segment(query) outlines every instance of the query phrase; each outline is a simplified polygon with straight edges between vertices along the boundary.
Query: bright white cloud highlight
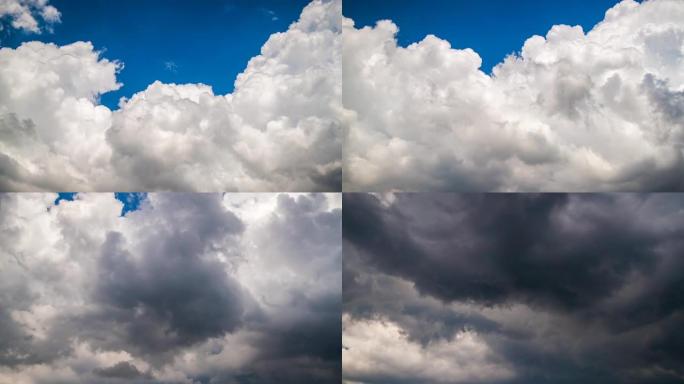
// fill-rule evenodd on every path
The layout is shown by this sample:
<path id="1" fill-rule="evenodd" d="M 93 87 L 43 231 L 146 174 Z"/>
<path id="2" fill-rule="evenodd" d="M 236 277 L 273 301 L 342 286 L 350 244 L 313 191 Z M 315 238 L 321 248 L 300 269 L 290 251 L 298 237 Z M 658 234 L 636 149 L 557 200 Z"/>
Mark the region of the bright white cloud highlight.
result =
<path id="1" fill-rule="evenodd" d="M 13 28 L 22 30 L 28 32 L 37 33 L 41 33 L 41 21 L 47 24 L 48 28 L 52 24 L 60 21 L 61 14 L 55 7 L 48 4 L 49 0 L 0 0 L 0 19 L 8 19 Z"/>
<path id="2" fill-rule="evenodd" d="M 236 382 L 246 374 L 256 383 L 340 382 L 341 245 L 341 197 L 324 194 L 289 195 L 285 194 L 149 194 L 138 210 L 120 216 L 122 205 L 112 194 L 79 194 L 74 201 L 54 202 L 56 194 L 0 194 L 0 289 L 0 383 L 42 384 L 72 382 L 107 383 L 119 382 L 198 383 L 203 378 L 212 378 L 213 382 Z"/>
<path id="3" fill-rule="evenodd" d="M 425 345 L 409 340 L 408 334 L 395 323 L 385 320 L 355 320 L 345 314 L 343 318 L 343 369 L 345 379 L 356 380 L 376 380 L 381 381 L 399 377 L 403 380 L 413 380 L 417 382 L 446 383 L 469 382 L 482 382 L 514 378 L 514 372 L 503 362 L 499 361 L 485 342 L 474 333 L 469 331 L 458 332 L 451 340 L 437 340 Z"/>
<path id="4" fill-rule="evenodd" d="M 146 89 L 121 102 L 119 109 L 111 110 L 99 104 L 99 95 L 120 88 L 115 76 L 123 64 L 105 59 L 88 41 L 64 46 L 29 41 L 16 49 L 3 48 L 0 53 L 0 189 L 5 190 L 151 191 L 156 190 L 229 191 L 332 191 L 340 189 L 342 133 L 337 117 L 341 110 L 340 1 L 315 0 L 302 11 L 300 19 L 283 32 L 273 34 L 236 80 L 234 93 L 216 96 L 209 85 L 197 84 L 167 84 L 155 82 Z"/>
<path id="5" fill-rule="evenodd" d="M 586 34 L 581 27 L 556 25 L 544 36 L 533 36 L 527 40 L 519 53 L 508 57 L 495 67 L 491 76 L 480 71 L 481 59 L 472 49 L 453 49 L 449 42 L 431 35 L 407 47 L 398 47 L 395 36 L 399 28 L 390 21 L 379 21 L 375 27 L 355 28 L 352 19 L 343 20 L 343 103 L 347 111 L 344 122 L 347 127 L 344 161 L 344 190 L 428 190 L 533 191 L 682 190 L 684 186 L 684 4 L 677 0 L 652 0 L 641 3 L 625 0 L 608 10 L 603 21 Z"/>

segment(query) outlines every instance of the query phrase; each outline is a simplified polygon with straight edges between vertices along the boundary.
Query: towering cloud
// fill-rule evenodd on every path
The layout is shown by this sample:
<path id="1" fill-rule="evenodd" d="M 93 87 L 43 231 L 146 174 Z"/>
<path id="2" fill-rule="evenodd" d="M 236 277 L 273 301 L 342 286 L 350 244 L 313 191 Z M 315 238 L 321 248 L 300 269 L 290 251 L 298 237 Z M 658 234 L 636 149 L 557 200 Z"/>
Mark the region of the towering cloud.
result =
<path id="1" fill-rule="evenodd" d="M 314 0 L 302 12 L 301 17 L 284 32 L 273 34 L 263 46 L 260 55 L 252 58 L 236 80 L 234 93 L 216 96 L 209 85 L 197 84 L 166 84 L 157 82 L 123 102 L 113 111 L 98 103 L 99 95 L 120 88 L 115 76 L 122 63 L 105 59 L 89 42 L 78 42 L 64 46 L 34 42 L 25 43 L 16 49 L 0 48 L 0 188 L 4 190 L 77 190 L 81 191 L 144 190 L 243 191 L 331 191 L 340 189 L 342 135 L 337 116 L 341 109 L 340 33 L 341 1 Z"/>
<path id="2" fill-rule="evenodd" d="M 345 381 L 369 383 L 532 383 L 598 382 L 607 383 L 675 383 L 684 378 L 679 331 L 684 325 L 682 290 L 684 286 L 684 197 L 676 194 L 520 195 L 392 194 L 382 196 L 351 194 L 344 196 L 344 250 L 343 369 Z"/>
<path id="3" fill-rule="evenodd" d="M 338 195 L 278 195 L 150 194 L 139 209 L 121 216 L 122 203 L 109 194 L 79 194 L 74 201 L 62 200 L 55 206 L 55 194 L 20 194 L 0 196 L 0 239 L 4 245 L 0 259 L 0 382 L 25 383 L 242 383 L 299 382 L 331 383 L 340 381 L 341 245 L 341 202 Z"/>
<path id="4" fill-rule="evenodd" d="M 495 67 L 491 76 L 480 71 L 481 59 L 472 49 L 452 49 L 450 42 L 431 35 L 407 47 L 397 46 L 396 35 L 399 27 L 388 20 L 379 21 L 375 27 L 355 28 L 353 19 L 343 21 L 343 104 L 347 110 L 344 122 L 348 128 L 344 158 L 345 190 L 352 190 L 555 191 L 672 191 L 684 189 L 684 76 L 684 3 L 678 0 L 623 1 L 607 11 L 603 21 L 586 33 L 578 26 L 555 25 L 545 36 L 531 36 L 518 53 L 512 54 Z"/>

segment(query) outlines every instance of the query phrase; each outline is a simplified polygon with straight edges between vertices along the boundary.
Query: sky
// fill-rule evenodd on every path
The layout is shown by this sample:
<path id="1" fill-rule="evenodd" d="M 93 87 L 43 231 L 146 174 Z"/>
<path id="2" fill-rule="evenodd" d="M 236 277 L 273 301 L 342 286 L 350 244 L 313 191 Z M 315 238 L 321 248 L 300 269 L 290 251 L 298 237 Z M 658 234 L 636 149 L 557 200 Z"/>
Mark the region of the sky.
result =
<path id="1" fill-rule="evenodd" d="M 684 258 L 684 196 L 677 194 L 486 194 L 392 193 L 378 194 L 346 193 L 343 199 L 343 379 L 345 383 L 383 384 L 388 383 L 508 383 L 678 383 L 684 375 L 681 329 L 684 325 Z"/>
<path id="2" fill-rule="evenodd" d="M 341 0 L 283 1 L 207 1 L 196 4 L 187 1 L 109 2 L 6 0 L 0 4 L 2 46 L 0 54 L 0 189 L 6 191 L 115 191 L 280 192 L 341 191 L 342 131 L 339 118 L 341 107 Z"/>
<path id="3" fill-rule="evenodd" d="M 344 6 L 343 49 L 343 103 L 347 128 L 344 154 L 344 191 L 559 192 L 615 192 L 684 191 L 684 21 L 684 2 L 677 0 L 632 1 L 474 1 L 392 2 L 390 7 L 380 2 L 350 1 Z"/>
<path id="4" fill-rule="evenodd" d="M 124 85 L 120 89 L 101 95 L 101 103 L 115 110 L 121 97 L 131 97 L 134 93 L 142 91 L 155 80 L 170 83 L 201 83 L 211 85 L 215 93 L 223 94 L 232 92 L 236 76 L 244 70 L 249 59 L 259 54 L 262 45 L 274 31 L 284 30 L 297 19 L 307 0 L 267 0 L 258 2 L 239 0 L 214 0 L 195 2 L 176 0 L 167 1 L 157 0 L 143 2 L 131 0 L 116 2 L 101 0 L 84 2 L 64 0 L 53 0 L 49 3 L 61 12 L 61 22 L 51 26 L 52 32 L 47 31 L 38 35 L 5 27 L 1 35 L 0 46 L 15 48 L 23 42 L 35 40 L 63 45 L 85 40 L 93 43 L 95 49 L 103 52 L 106 57 L 120 61 L 125 65 L 116 78 Z"/>
<path id="5" fill-rule="evenodd" d="M 0 194 L 0 305 L 0 382 L 24 384 L 92 383 L 96 384 L 131 383 L 339 383 L 341 371 L 341 196 L 337 194 L 217 194 L 149 193 L 142 204 L 123 213 L 125 203 L 142 197 L 97 193 L 79 193 L 56 202 L 58 195 L 53 193 Z"/>
<path id="6" fill-rule="evenodd" d="M 417 0 L 395 0 L 389 7 L 386 0 L 348 0 L 343 2 L 343 14 L 354 20 L 356 27 L 373 26 L 378 20 L 390 19 L 400 27 L 397 37 L 399 46 L 405 46 L 420 41 L 429 33 L 451 42 L 454 48 L 473 48 L 483 59 L 482 70 L 488 73 L 509 54 L 517 52 L 528 37 L 537 34 L 543 35 L 554 25 L 562 24 L 573 25 L 581 25 L 586 32 L 602 19 L 606 10 L 620 1 L 616 0 L 599 0 L 595 1 L 575 0 L 562 1 L 562 6 L 553 1 L 519 0 L 515 1 L 499 0 L 479 1 L 457 0 L 432 0 L 428 2 Z"/>
<path id="7" fill-rule="evenodd" d="M 126 213 L 139 209 L 142 202 L 146 199 L 147 193 L 126 193 L 118 192 L 114 193 L 114 197 L 122 203 L 121 216 L 125 216 Z M 75 192 L 61 192 L 57 194 L 57 197 L 54 201 L 55 205 L 59 205 L 60 201 L 72 201 L 76 199 L 77 193 Z"/>
<path id="8" fill-rule="evenodd" d="M 0 8 L 4 34 L 25 36 L 24 45 L 0 49 L 0 189 L 8 191 L 186 191 L 209 192 L 307 191 L 596 192 L 671 192 L 684 190 L 684 3 L 678 0 L 567 2 L 499 2 L 405 2 L 349 4 L 342 18 L 342 0 L 313 0 L 298 11 L 291 2 L 280 3 L 273 15 L 246 2 L 230 10 L 260 28 L 253 42 L 237 29 L 205 36 L 202 44 L 178 38 L 180 45 L 158 43 L 167 36 L 148 29 L 134 44 L 127 43 L 132 59 L 101 49 L 98 34 L 78 28 L 89 21 L 69 18 L 70 6 L 25 0 L 4 0 L 13 7 Z M 192 77 L 169 83 L 173 70 L 160 67 L 155 55 L 170 46 L 212 66 L 212 70 L 192 66 L 190 73 L 209 76 L 225 66 L 234 79 L 234 88 L 215 89 Z M 224 39 L 242 40 L 252 49 L 228 65 L 219 59 L 232 49 L 208 42 Z M 125 88 L 123 73 L 143 73 L 152 67 L 159 76 L 141 76 L 136 90 Z M 40 40 L 60 35 L 60 28 L 83 38 L 75 43 L 47 44 Z M 107 94 L 120 91 L 129 96 L 117 109 L 99 100 Z M 110 29 L 99 34 L 118 42 L 118 32 Z M 181 77 L 187 64 L 179 59 L 180 65 L 170 66 Z M 147 28 L 151 24 L 135 19 L 135 28 Z M 184 33 L 177 21 L 170 36 Z M 145 9 L 126 17 L 146 17 Z M 201 23 L 200 30 L 223 23 Z M 281 8 L 292 10 L 288 23 Z"/>

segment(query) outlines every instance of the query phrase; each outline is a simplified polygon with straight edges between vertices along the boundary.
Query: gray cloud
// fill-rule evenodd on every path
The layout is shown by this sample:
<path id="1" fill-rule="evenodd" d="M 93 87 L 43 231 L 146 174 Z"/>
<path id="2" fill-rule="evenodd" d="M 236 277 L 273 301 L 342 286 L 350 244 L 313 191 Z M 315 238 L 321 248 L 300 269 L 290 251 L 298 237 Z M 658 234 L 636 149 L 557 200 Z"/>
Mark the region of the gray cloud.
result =
<path id="1" fill-rule="evenodd" d="M 172 350 L 176 347 L 182 347 L 235 330 L 242 322 L 243 300 L 240 284 L 224 272 L 221 264 L 215 260 L 206 261 L 194 246 L 206 241 L 201 238 L 173 237 L 165 239 L 152 239 L 155 249 L 136 262 L 133 256 L 125 250 L 124 239 L 120 234 L 112 232 L 107 235 L 100 258 L 98 286 L 96 292 L 98 302 L 105 306 L 102 316 L 112 319 L 126 328 L 126 342 L 139 347 L 142 351 L 151 353 Z M 198 244 L 187 244 L 194 241 Z"/>
<path id="2" fill-rule="evenodd" d="M 431 194 L 400 194 L 385 196 L 354 194 L 344 196 L 344 312 L 347 317 L 348 361 L 345 379 L 367 382 L 383 382 L 372 377 L 391 374 L 382 368 L 393 358 L 360 342 L 357 334 L 377 321 L 388 322 L 404 331 L 407 342 L 422 345 L 427 353 L 441 343 L 455 343 L 465 335 L 474 335 L 491 353 L 479 366 L 496 361 L 512 373 L 508 377 L 492 378 L 468 376 L 469 380 L 416 376 L 412 382 L 562 382 L 599 381 L 609 383 L 674 382 L 684 375 L 676 328 L 682 326 L 683 262 L 680 257 L 684 249 L 684 199 L 676 194 L 641 195 L 625 194 L 589 195 L 546 194 L 542 195 L 477 194 L 473 195 Z M 363 352 L 380 360 L 374 371 L 357 363 Z"/>
<path id="3" fill-rule="evenodd" d="M 129 363 L 124 361 L 125 362 L 120 362 L 110 367 L 94 369 L 94 373 L 98 376 L 107 378 L 128 379 L 128 380 L 135 379 L 151 379 L 150 375 L 147 375 L 141 372 L 133 365 Z"/>
<path id="4" fill-rule="evenodd" d="M 214 194 L 149 194 L 138 209 L 121 216 L 121 203 L 111 194 L 78 194 L 75 200 L 54 204 L 55 194 L 1 195 L 0 200 L 0 238 L 7 246 L 0 253 L 0 382 L 55 383 L 238 383 L 299 382 L 327 383 L 340 382 L 341 244 L 341 212 L 336 195 Z"/>

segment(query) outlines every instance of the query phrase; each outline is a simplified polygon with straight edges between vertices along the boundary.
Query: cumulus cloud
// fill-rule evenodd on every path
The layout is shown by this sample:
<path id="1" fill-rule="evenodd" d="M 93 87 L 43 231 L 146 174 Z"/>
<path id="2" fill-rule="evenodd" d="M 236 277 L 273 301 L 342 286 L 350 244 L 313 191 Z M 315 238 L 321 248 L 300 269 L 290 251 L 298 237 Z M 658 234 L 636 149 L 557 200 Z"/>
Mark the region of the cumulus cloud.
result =
<path id="1" fill-rule="evenodd" d="M 8 20 L 12 28 L 34 33 L 41 33 L 41 21 L 45 23 L 48 28 L 53 24 L 59 22 L 61 17 L 60 13 L 55 7 L 48 4 L 49 0 L 0 0 L 0 21 Z M 2 29 L 2 25 L 0 25 L 0 30 Z"/>
<path id="2" fill-rule="evenodd" d="M 684 378 L 679 331 L 684 324 L 682 296 L 684 236 L 684 198 L 676 194 L 588 194 L 504 195 L 404 194 L 382 195 L 349 194 L 344 196 L 344 304 L 343 369 L 345 381 L 371 383 L 400 382 L 443 383 L 476 382 L 526 383 L 533 382 L 675 383 Z M 387 345 L 400 346 L 411 357 L 401 361 Z M 443 355 L 453 353 L 450 365 L 438 363 Z M 473 349 L 465 357 L 458 353 Z"/>
<path id="3" fill-rule="evenodd" d="M 343 319 L 343 366 L 345 377 L 360 378 L 374 382 L 402 383 L 417 382 L 477 382 L 510 379 L 513 373 L 504 365 L 492 360 L 490 348 L 473 333 L 466 331 L 458 333 L 450 340 L 439 340 L 424 348 L 418 343 L 410 341 L 401 327 L 389 321 L 373 320 L 355 321 L 346 315 Z M 378 353 L 379 349 L 385 352 Z"/>
<path id="4" fill-rule="evenodd" d="M 62 200 L 56 204 L 54 194 L 12 194 L 0 196 L 0 238 L 4 245 L 0 258 L 0 382 L 25 383 L 87 382 L 92 383 L 271 383 L 331 383 L 340 381 L 341 245 L 341 199 L 338 195 L 149 194 L 138 209 L 121 215 L 122 203 L 110 194 L 78 194 L 74 201 Z"/>
<path id="5" fill-rule="evenodd" d="M 677 191 L 684 188 L 684 128 L 682 96 L 684 89 L 684 3 L 677 0 L 652 0 L 641 2 L 624 0 L 606 12 L 604 20 L 587 33 L 578 26 L 555 25 L 545 36 L 531 36 L 521 49 L 496 66 L 490 76 L 480 70 L 481 59 L 473 49 L 453 49 L 449 42 L 432 35 L 406 47 L 397 46 L 396 35 L 399 27 L 388 20 L 379 21 L 374 27 L 356 28 L 352 19 L 343 20 L 343 103 L 345 108 L 346 144 L 344 156 L 344 190 L 560 191 Z"/>
<path id="6" fill-rule="evenodd" d="M 116 77 L 123 64 L 115 60 L 108 60 L 87 41 L 60 46 L 38 42 L 27 42 L 15 49 L 3 48 L 0 53 L 0 187 L 4 190 L 150 191 L 155 190 L 212 191 L 332 191 L 341 189 L 341 162 L 342 134 L 338 119 L 341 108 L 340 34 L 341 2 L 316 0 L 304 8 L 299 19 L 284 32 L 273 34 L 236 80 L 234 93 L 216 96 L 209 85 L 152 83 L 147 89 L 121 101 L 118 109 L 112 110 L 98 103 L 99 95 L 120 88 Z"/>

